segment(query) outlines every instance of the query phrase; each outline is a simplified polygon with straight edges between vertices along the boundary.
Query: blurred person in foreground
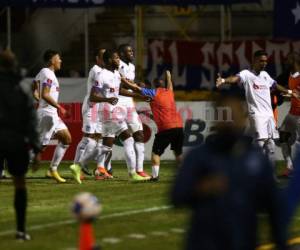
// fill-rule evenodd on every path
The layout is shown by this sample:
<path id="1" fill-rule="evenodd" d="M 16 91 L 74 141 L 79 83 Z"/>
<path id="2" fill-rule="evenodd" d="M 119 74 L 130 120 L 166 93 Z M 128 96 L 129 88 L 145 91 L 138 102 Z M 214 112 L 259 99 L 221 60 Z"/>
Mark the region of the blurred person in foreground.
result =
<path id="1" fill-rule="evenodd" d="M 41 146 L 39 142 L 39 136 L 37 130 L 37 120 L 32 98 L 24 92 L 20 85 L 21 78 L 17 73 L 17 64 L 16 59 L 13 53 L 9 51 L 0 52 L 0 83 L 1 87 L 0 98 L 0 162 L 6 161 L 8 170 L 12 177 L 15 189 L 14 205 L 16 216 L 17 229 L 16 238 L 20 240 L 30 240 L 30 236 L 26 232 L 25 224 L 26 220 L 27 194 L 25 175 L 27 171 L 29 162 L 29 149 L 32 149 L 34 153 L 33 164 L 33 170 L 36 170 L 40 157 Z"/>
<path id="2" fill-rule="evenodd" d="M 176 178 L 171 197 L 172 202 L 176 207 L 185 206 L 190 207 L 193 211 L 185 249 L 190 250 L 254 250 L 257 245 L 257 216 L 259 212 L 265 212 L 269 215 L 273 239 L 279 250 L 286 249 L 286 238 L 285 231 L 282 226 L 281 205 L 279 194 L 273 175 L 272 165 L 259 146 L 252 143 L 252 138 L 244 135 L 244 130 L 246 123 L 246 109 L 239 93 L 225 92 L 216 98 L 216 109 L 226 107 L 227 112 L 224 120 L 216 123 L 215 132 L 209 136 L 204 144 L 191 150 L 184 159 Z"/>

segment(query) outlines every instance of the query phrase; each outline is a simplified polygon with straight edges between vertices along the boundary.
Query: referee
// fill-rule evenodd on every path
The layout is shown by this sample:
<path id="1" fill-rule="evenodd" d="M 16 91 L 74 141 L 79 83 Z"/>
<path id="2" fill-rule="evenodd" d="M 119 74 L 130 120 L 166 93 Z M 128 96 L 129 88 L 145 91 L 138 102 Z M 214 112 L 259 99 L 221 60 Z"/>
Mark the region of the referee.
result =
<path id="1" fill-rule="evenodd" d="M 15 237 L 19 240 L 30 240 L 30 235 L 26 233 L 25 222 L 26 224 L 27 192 L 25 179 L 25 175 L 27 171 L 29 162 L 29 149 L 32 149 L 35 154 L 33 161 L 33 169 L 37 168 L 40 156 L 39 153 L 41 149 L 38 133 L 36 127 L 37 120 L 33 103 L 31 97 L 24 92 L 20 85 L 21 78 L 17 73 L 17 62 L 13 53 L 9 51 L 4 51 L 0 53 L 0 84 L 1 88 L 0 95 L 0 162 L 6 161 L 8 170 L 12 177 L 15 189 L 14 205 L 16 216 L 17 232 Z"/>

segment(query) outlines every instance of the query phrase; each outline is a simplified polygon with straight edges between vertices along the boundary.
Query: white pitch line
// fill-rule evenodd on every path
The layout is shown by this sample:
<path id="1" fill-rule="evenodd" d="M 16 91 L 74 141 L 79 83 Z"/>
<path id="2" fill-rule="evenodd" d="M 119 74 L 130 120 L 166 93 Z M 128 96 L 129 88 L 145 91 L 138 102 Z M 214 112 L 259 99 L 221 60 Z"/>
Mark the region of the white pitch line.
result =
<path id="1" fill-rule="evenodd" d="M 142 234 L 129 234 L 127 237 L 135 239 L 145 239 L 146 237 L 146 235 Z"/>
<path id="2" fill-rule="evenodd" d="M 153 207 L 144 209 L 128 211 L 124 212 L 115 213 L 102 216 L 100 216 L 99 220 L 114 218 L 132 215 L 142 213 L 149 213 L 157 211 L 166 210 L 167 210 L 173 207 L 171 206 L 162 206 L 158 207 Z M 45 224 L 36 225 L 28 227 L 27 231 L 34 231 L 42 229 L 54 227 L 63 225 L 72 224 L 76 222 L 75 220 L 63 220 L 65 221 L 49 223 Z M 8 231 L 4 231 L 0 232 L 0 236 L 3 236 L 15 233 L 15 230 L 6 230 Z"/>
<path id="3" fill-rule="evenodd" d="M 115 238 L 111 237 L 112 238 L 104 238 L 101 240 L 103 243 L 116 244 L 122 241 L 123 240 L 119 238 Z"/>

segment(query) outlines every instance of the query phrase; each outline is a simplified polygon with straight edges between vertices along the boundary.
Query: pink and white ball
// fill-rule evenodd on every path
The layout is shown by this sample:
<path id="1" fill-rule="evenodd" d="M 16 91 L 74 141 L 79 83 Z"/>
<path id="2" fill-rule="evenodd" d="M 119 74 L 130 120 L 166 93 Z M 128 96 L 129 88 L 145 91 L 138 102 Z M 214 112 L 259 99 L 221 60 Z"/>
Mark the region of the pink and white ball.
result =
<path id="1" fill-rule="evenodd" d="M 80 221 L 91 221 L 97 218 L 100 213 L 102 209 L 102 207 L 97 197 L 92 194 L 87 192 L 83 192 L 75 196 L 72 205 L 72 211 L 76 218 Z"/>

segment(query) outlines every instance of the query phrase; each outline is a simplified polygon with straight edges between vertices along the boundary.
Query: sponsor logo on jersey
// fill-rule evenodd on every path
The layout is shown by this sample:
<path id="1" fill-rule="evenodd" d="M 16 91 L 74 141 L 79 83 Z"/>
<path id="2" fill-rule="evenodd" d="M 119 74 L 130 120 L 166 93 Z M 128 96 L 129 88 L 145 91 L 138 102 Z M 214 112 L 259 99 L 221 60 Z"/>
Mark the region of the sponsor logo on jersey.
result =
<path id="1" fill-rule="evenodd" d="M 253 83 L 253 89 L 255 90 L 259 90 L 268 89 L 268 87 L 264 85 L 260 85 L 255 83 Z"/>

